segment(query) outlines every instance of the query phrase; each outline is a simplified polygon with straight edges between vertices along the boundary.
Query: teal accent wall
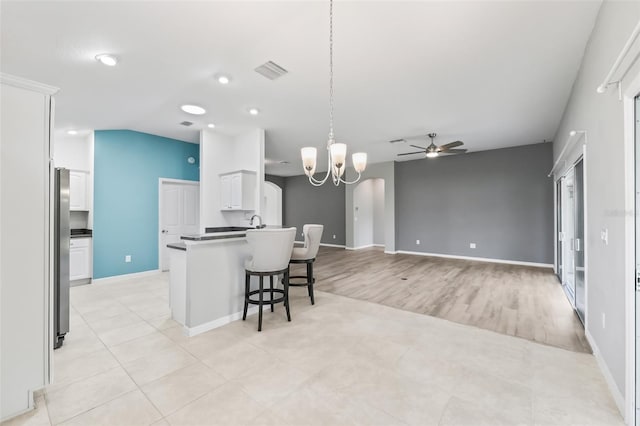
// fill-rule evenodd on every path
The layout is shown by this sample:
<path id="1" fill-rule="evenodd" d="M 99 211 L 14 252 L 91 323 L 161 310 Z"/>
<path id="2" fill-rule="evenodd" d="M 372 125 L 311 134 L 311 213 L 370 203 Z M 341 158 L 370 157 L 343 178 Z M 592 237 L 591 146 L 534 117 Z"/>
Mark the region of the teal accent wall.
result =
<path id="1" fill-rule="evenodd" d="M 127 130 L 95 131 L 94 162 L 94 213 L 93 236 L 93 278 L 101 278 L 158 269 L 158 228 L 159 178 L 168 178 L 199 181 L 199 145 L 139 132 Z M 191 156 L 196 159 L 195 165 L 189 164 L 186 159 Z M 132 263 L 125 263 L 125 255 L 132 255 Z"/>

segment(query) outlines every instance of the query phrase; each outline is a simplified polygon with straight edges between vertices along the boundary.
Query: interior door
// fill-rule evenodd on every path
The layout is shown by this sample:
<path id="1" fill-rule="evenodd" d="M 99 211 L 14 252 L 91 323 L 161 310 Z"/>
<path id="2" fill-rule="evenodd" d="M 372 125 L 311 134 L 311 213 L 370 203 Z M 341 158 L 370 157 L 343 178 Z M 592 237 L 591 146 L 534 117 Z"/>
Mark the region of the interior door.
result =
<path id="1" fill-rule="evenodd" d="M 179 242 L 182 235 L 189 234 L 197 234 L 199 230 L 199 184 L 172 182 L 164 182 L 161 187 L 162 189 L 160 220 L 160 253 L 159 266 L 162 271 L 168 271 L 170 266 L 168 244 Z"/>
<path id="2" fill-rule="evenodd" d="M 182 230 L 181 234 L 197 234 L 199 230 L 199 201 L 200 197 L 199 190 L 199 186 L 193 185 L 184 185 L 182 188 L 182 197 L 183 201 L 182 206 Z"/>
<path id="3" fill-rule="evenodd" d="M 180 237 L 182 226 L 182 190 L 180 184 L 164 183 L 162 186 L 161 225 L 160 223 L 161 233 L 160 241 L 161 249 L 160 269 L 164 271 L 169 269 L 169 250 L 166 245 L 180 241 Z"/>
<path id="4" fill-rule="evenodd" d="M 585 321 L 585 256 L 584 231 L 584 166 L 582 158 L 575 166 L 574 171 L 574 210 L 575 216 L 574 225 L 574 257 L 575 273 L 574 277 L 575 285 L 575 306 L 577 313 L 584 325 Z"/>

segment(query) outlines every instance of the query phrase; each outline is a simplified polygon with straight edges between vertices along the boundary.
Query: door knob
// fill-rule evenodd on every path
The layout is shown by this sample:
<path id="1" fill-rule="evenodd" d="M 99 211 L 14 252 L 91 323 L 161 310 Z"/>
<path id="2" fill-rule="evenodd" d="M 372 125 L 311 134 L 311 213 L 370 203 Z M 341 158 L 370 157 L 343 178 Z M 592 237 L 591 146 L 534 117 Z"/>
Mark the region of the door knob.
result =
<path id="1" fill-rule="evenodd" d="M 161 232 L 164 234 L 165 234 L 169 231 L 163 229 Z"/>

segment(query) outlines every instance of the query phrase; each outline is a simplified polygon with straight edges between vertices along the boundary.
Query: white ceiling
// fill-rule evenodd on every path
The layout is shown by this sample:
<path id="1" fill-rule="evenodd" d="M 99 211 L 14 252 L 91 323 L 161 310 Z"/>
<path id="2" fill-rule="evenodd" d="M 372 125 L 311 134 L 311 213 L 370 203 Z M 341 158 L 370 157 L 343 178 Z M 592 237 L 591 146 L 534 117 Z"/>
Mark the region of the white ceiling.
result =
<path id="1" fill-rule="evenodd" d="M 298 148 L 309 145 L 324 149 L 328 128 L 328 2 L 303 1 L 295 2 L 199 2 L 1 1 L 1 71 L 61 87 L 56 99 L 56 129 L 131 129 L 197 143 L 199 130 L 211 121 L 217 125 L 216 131 L 232 135 L 257 126 L 267 130 L 267 158 L 291 161 L 290 165 L 270 165 L 268 172 L 284 175 L 302 174 Z M 395 1 L 358 2 L 338 1 L 335 5 L 335 123 L 337 140 L 348 143 L 350 152 L 365 150 L 371 163 L 397 159 L 396 154 L 413 150 L 405 144 L 388 144 L 390 139 L 436 131 L 438 145 L 460 138 L 471 151 L 535 143 L 552 139 L 559 123 L 600 5 L 600 1 L 399 2 Z M 252 69 L 271 59 L 288 70 L 289 74 L 276 81 L 267 80 Z M 208 109 L 204 117 L 189 116 L 178 109 L 184 103 L 196 103 Z M 95 55 L 106 52 L 119 56 L 120 65 L 107 68 L 94 60 Z M 230 85 L 220 86 L 212 76 L 223 72 L 233 77 Z M 255 118 L 245 111 L 253 105 L 262 112 Z M 197 123 L 189 129 L 177 124 L 185 119 Z"/>

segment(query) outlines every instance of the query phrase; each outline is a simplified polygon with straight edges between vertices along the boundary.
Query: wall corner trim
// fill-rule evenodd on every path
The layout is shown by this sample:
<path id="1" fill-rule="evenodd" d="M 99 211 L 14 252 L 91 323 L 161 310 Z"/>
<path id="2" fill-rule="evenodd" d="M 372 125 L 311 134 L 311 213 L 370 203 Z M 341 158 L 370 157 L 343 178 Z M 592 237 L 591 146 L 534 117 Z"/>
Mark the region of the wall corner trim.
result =
<path id="1" fill-rule="evenodd" d="M 618 388 L 612 375 L 606 363 L 602 357 L 599 349 L 593 337 L 588 330 L 585 330 L 585 335 L 592 348 L 594 356 L 608 386 L 610 392 L 621 415 L 625 418 L 625 399 Z"/>
<path id="2" fill-rule="evenodd" d="M 431 257 L 437 257 L 453 259 L 457 259 L 493 263 L 510 264 L 515 265 L 530 266 L 544 268 L 553 268 L 553 264 L 540 263 L 510 260 L 490 258 L 474 257 L 433 253 L 417 252 L 413 251 L 397 250 L 396 253 Z"/>
<path id="3" fill-rule="evenodd" d="M 146 271 L 134 273 L 119 275 L 107 277 L 97 279 L 93 279 L 90 285 L 93 284 L 106 284 L 116 282 L 124 281 L 132 279 L 139 278 L 156 275 L 159 275 L 163 272 L 159 270 L 150 270 Z"/>

